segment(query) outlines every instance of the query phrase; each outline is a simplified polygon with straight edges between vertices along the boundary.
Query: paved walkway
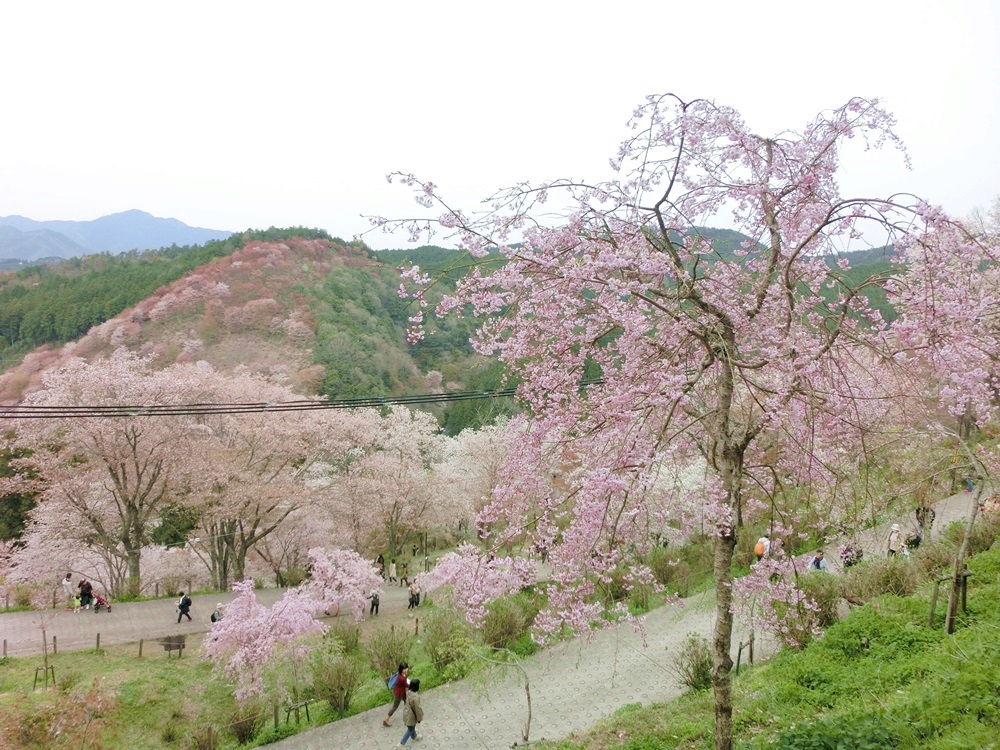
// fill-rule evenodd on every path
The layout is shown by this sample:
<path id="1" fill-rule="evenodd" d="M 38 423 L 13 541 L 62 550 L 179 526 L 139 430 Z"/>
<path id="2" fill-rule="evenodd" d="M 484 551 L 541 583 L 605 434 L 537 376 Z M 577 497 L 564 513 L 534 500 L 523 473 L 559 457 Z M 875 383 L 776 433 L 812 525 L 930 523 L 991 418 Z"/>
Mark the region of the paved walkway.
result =
<path id="1" fill-rule="evenodd" d="M 596 633 L 591 640 L 575 639 L 524 660 L 531 692 L 532 708 L 531 740 L 561 738 L 588 727 L 626 705 L 666 700 L 682 693 L 682 685 L 670 669 L 676 648 L 689 631 L 709 636 L 714 620 L 714 595 L 704 594 L 688 599 L 683 607 L 663 607 L 649 614 L 645 621 L 648 647 L 643 648 L 642 638 L 626 626 Z M 522 729 L 528 713 L 522 675 L 512 668 L 504 678 L 490 686 L 470 680 L 421 692 L 425 719 L 417 734 L 425 740 L 416 747 L 455 750 L 498 750 L 523 742 Z M 395 747 L 404 733 L 400 708 L 394 716 L 392 728 L 384 728 L 381 723 L 387 709 L 382 707 L 308 731 L 268 746 L 280 750 L 369 750 Z M 738 629 L 735 639 L 747 637 Z"/>

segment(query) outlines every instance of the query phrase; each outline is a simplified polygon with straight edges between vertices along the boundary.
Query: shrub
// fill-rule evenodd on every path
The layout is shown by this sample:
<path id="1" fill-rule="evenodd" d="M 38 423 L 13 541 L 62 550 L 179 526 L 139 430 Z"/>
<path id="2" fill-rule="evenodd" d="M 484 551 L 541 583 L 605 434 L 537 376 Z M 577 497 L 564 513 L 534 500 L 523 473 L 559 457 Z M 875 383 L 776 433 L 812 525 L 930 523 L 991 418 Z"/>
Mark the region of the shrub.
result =
<path id="1" fill-rule="evenodd" d="M 361 631 L 360 624 L 349 619 L 337 618 L 334 623 L 330 626 L 326 637 L 329 639 L 336 639 L 340 646 L 344 652 L 353 652 L 358 650 L 360 645 Z"/>
<path id="2" fill-rule="evenodd" d="M 644 562 L 651 570 L 658 583 L 665 586 L 669 583 L 674 571 L 675 555 L 667 549 L 662 547 L 653 547 L 645 557 Z"/>
<path id="3" fill-rule="evenodd" d="M 82 677 L 80 672 L 73 670 L 64 670 L 59 676 L 58 683 L 58 687 L 61 691 L 66 692 L 72 691 L 74 687 L 78 685 Z"/>
<path id="4" fill-rule="evenodd" d="M 695 633 L 688 633 L 680 645 L 677 653 L 672 662 L 671 669 L 684 685 L 694 690 L 703 690 L 711 687 L 713 662 L 711 650 L 708 641 L 703 637 Z"/>
<path id="5" fill-rule="evenodd" d="M 318 650 L 313 654 L 312 667 L 313 688 L 317 698 L 328 702 L 341 718 L 345 716 L 355 692 L 365 680 L 365 668 L 358 660 L 332 650 L 324 651 Z"/>
<path id="6" fill-rule="evenodd" d="M 378 674 L 385 679 L 397 671 L 399 663 L 407 659 L 412 643 L 412 637 L 404 630 L 391 627 L 389 628 L 381 628 L 368 642 L 365 647 L 369 661 Z"/>
<path id="7" fill-rule="evenodd" d="M 188 746 L 191 750 L 216 750 L 218 733 L 214 727 L 210 726 L 200 728 L 193 732 L 189 741 Z"/>
<path id="8" fill-rule="evenodd" d="M 944 570 L 953 566 L 956 549 L 952 545 L 942 542 L 923 542 L 911 555 L 912 564 L 917 568 L 917 573 L 919 577 L 926 580 L 939 577 Z"/>
<path id="9" fill-rule="evenodd" d="M 974 573 L 975 578 L 973 579 L 978 585 L 982 585 L 994 583 L 1000 578 L 1000 544 L 985 552 L 970 558 L 968 565 L 969 569 Z"/>
<path id="10" fill-rule="evenodd" d="M 842 596 L 841 580 L 836 576 L 829 573 L 815 571 L 798 577 L 798 586 L 805 595 L 816 604 L 817 608 L 813 614 L 819 627 L 824 628 L 837 622 L 837 609 Z"/>
<path id="11" fill-rule="evenodd" d="M 855 604 L 867 602 L 885 594 L 891 594 L 897 596 L 906 596 L 912 594 L 920 583 L 919 568 L 913 565 L 904 557 L 871 560 L 866 563 L 849 569 L 842 577 L 844 598 Z"/>
<path id="12" fill-rule="evenodd" d="M 856 714 L 852 716 L 842 716 L 826 719 L 802 722 L 794 728 L 781 733 L 775 739 L 771 746 L 779 750 L 814 750 L 818 748 L 856 748 L 860 750 L 872 750 L 897 747 L 900 739 L 898 721 L 891 721 L 888 716 L 877 714 Z"/>
<path id="13" fill-rule="evenodd" d="M 1000 534 L 1000 513 L 983 513 L 978 516 L 969 539 L 968 551 L 969 555 L 977 554 L 991 549 Z"/>
<path id="14" fill-rule="evenodd" d="M 267 716 L 266 708 L 263 703 L 257 700 L 251 700 L 244 702 L 237 702 L 230 715 L 229 730 L 239 744 L 246 744 L 252 741 L 259 735 L 265 724 Z"/>
<path id="15" fill-rule="evenodd" d="M 430 615 L 426 618 L 424 628 L 424 646 L 436 669 L 442 670 L 449 665 L 464 659 L 474 644 L 470 626 L 456 611 L 442 608 L 431 611 Z"/>
<path id="16" fill-rule="evenodd" d="M 16 586 L 13 591 L 13 598 L 14 606 L 20 608 L 32 608 L 32 592 L 29 586 Z"/>
<path id="17" fill-rule="evenodd" d="M 504 597 L 491 603 L 487 609 L 487 614 L 480 631 L 484 644 L 494 649 L 509 648 L 528 633 L 540 608 L 540 604 L 537 596 L 529 593 L 519 593 L 513 596 Z"/>
<path id="18" fill-rule="evenodd" d="M 278 575 L 278 585 L 284 587 L 297 587 L 305 581 L 307 577 L 307 572 L 305 568 L 301 566 L 294 566 L 282 571 Z"/>

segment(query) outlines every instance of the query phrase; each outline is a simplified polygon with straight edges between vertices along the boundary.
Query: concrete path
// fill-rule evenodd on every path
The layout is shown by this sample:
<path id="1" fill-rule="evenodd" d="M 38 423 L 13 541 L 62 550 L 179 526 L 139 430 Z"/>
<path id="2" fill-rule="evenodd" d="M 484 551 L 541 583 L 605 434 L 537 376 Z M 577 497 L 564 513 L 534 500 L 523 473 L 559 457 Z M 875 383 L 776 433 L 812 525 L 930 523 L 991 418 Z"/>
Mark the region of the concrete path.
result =
<path id="1" fill-rule="evenodd" d="M 709 593 L 687 599 L 683 607 L 661 607 L 645 617 L 646 648 L 640 636 L 627 626 L 598 632 L 589 641 L 583 638 L 559 645 L 523 661 L 529 680 L 532 703 L 531 740 L 557 739 L 586 728 L 625 705 L 666 700 L 683 692 L 680 682 L 670 669 L 677 647 L 689 631 L 709 636 L 714 619 L 714 596 Z M 528 713 L 523 678 L 515 669 L 490 686 L 470 680 L 421 692 L 425 720 L 417 729 L 422 741 L 415 747 L 454 750 L 499 750 L 522 742 L 522 729 Z M 382 707 L 308 731 L 268 746 L 279 750 L 365 750 L 395 747 L 404 733 L 401 708 L 393 717 L 391 729 L 381 726 L 387 709 Z M 739 629 L 733 640 L 747 637 Z"/>
<path id="2" fill-rule="evenodd" d="M 217 603 L 227 604 L 235 598 L 235 593 L 196 595 L 192 597 L 191 622 L 186 619 L 177 624 L 176 598 L 118 604 L 112 603 L 112 612 L 84 610 L 78 613 L 66 610 L 48 610 L 0 614 L 0 640 L 5 640 L 9 657 L 42 653 L 41 628 L 45 626 L 48 642 L 55 636 L 59 650 L 94 648 L 99 632 L 102 647 L 155 639 L 177 634 L 194 635 L 206 633 L 211 627 L 210 616 Z M 408 599 L 407 589 L 387 583 L 381 600 L 380 617 L 367 619 L 362 625 L 362 633 L 373 632 L 385 623 L 409 621 L 406 610 Z M 284 595 L 284 589 L 263 589 L 256 592 L 259 603 L 270 606 Z"/>

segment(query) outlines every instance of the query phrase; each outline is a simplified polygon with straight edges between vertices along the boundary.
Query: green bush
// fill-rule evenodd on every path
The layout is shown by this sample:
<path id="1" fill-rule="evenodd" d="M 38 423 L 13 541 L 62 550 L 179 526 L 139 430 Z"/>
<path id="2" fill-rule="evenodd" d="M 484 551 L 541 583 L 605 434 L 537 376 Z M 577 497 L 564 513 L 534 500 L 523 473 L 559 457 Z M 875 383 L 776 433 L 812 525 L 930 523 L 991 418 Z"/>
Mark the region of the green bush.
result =
<path id="1" fill-rule="evenodd" d="M 431 611 L 424 621 L 424 646 L 436 670 L 444 670 L 448 665 L 465 659 L 473 645 L 473 638 L 470 626 L 461 615 L 451 609 L 439 608 Z"/>
<path id="2" fill-rule="evenodd" d="M 509 648 L 530 633 L 530 629 L 542 605 L 542 595 L 532 591 L 523 591 L 514 595 L 504 597 L 493 602 L 487 608 L 487 614 L 480 631 L 483 643 L 493 649 Z"/>
<path id="3" fill-rule="evenodd" d="M 891 594 L 897 596 L 907 596 L 913 593 L 921 581 L 919 567 L 911 564 L 909 559 L 904 556 L 892 558 L 874 559 L 848 569 L 842 577 L 842 589 L 844 597 L 849 601 L 856 604 L 867 602 L 885 594 Z"/>
<path id="4" fill-rule="evenodd" d="M 987 551 L 979 554 L 969 559 L 968 566 L 974 575 L 973 582 L 978 585 L 983 585 L 995 583 L 1000 579 L 1000 545 L 995 545 Z"/>
<path id="5" fill-rule="evenodd" d="M 230 715 L 228 727 L 231 734 L 239 744 L 246 744 L 252 741 L 258 736 L 265 725 L 268 714 L 267 708 L 261 700 L 251 700 L 243 703 L 237 702 L 234 706 Z"/>
<path id="6" fill-rule="evenodd" d="M 336 639 L 343 651 L 347 653 L 354 652 L 359 649 L 361 641 L 361 627 L 359 623 L 346 618 L 337 618 L 330 627 L 326 635 L 327 639 Z"/>
<path id="7" fill-rule="evenodd" d="M 837 621 L 837 609 L 842 597 L 842 583 L 839 577 L 825 572 L 814 571 L 798 577 L 798 586 L 809 599 L 816 603 L 819 611 L 815 613 L 816 623 L 819 627 L 826 628 Z"/>
<path id="8" fill-rule="evenodd" d="M 280 573 L 278 585 L 285 587 L 298 587 L 307 577 L 307 572 L 305 568 L 301 566 L 294 566 L 288 568 Z"/>
<path id="9" fill-rule="evenodd" d="M 32 607 L 32 592 L 30 588 L 26 586 L 20 585 L 13 589 L 13 602 L 15 607 L 28 609 Z"/>
<path id="10" fill-rule="evenodd" d="M 311 664 L 314 693 L 318 700 L 326 700 L 342 719 L 345 715 L 355 692 L 367 677 L 365 666 L 356 659 L 333 650 L 316 650 L 313 655 Z"/>
<path id="11" fill-rule="evenodd" d="M 703 690 L 711 687 L 712 679 L 713 658 L 708 641 L 703 637 L 695 633 L 689 633 L 681 643 L 671 665 L 671 669 L 684 685 L 694 690 Z"/>
<path id="12" fill-rule="evenodd" d="M 897 747 L 900 734 L 898 724 L 883 714 L 871 713 L 802 722 L 793 729 L 780 733 L 769 746 L 778 750 L 880 750 Z"/>
<path id="13" fill-rule="evenodd" d="M 368 658 L 372 666 L 381 678 L 386 679 L 397 671 L 399 664 L 407 659 L 412 643 L 412 637 L 404 629 L 391 628 L 381 628 L 368 642 L 365 647 Z"/>

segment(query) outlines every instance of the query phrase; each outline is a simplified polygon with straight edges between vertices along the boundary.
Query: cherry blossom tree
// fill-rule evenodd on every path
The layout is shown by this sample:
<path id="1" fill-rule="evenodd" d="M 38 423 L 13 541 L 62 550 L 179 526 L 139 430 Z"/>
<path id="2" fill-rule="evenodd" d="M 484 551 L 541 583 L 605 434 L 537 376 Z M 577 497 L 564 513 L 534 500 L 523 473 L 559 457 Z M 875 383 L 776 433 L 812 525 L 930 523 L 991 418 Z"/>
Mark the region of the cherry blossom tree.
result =
<path id="1" fill-rule="evenodd" d="M 329 552 L 320 548 L 309 550 L 309 561 L 310 575 L 309 580 L 302 588 L 304 594 L 313 600 L 318 608 L 330 614 L 339 614 L 342 608 L 347 608 L 357 621 L 363 618 L 367 598 L 373 589 L 382 590 L 383 580 L 372 563 L 353 551 L 336 549 Z"/>
<path id="2" fill-rule="evenodd" d="M 938 229 L 939 211 L 917 199 L 842 197 L 836 179 L 842 149 L 851 138 L 869 148 L 897 145 L 893 118 L 874 101 L 859 99 L 820 114 L 800 131 L 759 137 L 732 108 L 667 95 L 650 98 L 633 113 L 631 133 L 612 162 L 620 177 L 596 184 L 567 179 L 534 186 L 523 183 L 490 198 L 482 212 L 472 214 L 449 205 L 432 182 L 397 174 L 434 216 L 394 222 L 375 221 L 388 229 L 406 225 L 415 239 L 442 230 L 482 262 L 437 309 L 438 313 L 471 309 L 482 321 L 474 345 L 480 353 L 498 357 L 523 379 L 518 393 L 532 410 L 531 430 L 512 455 L 504 484 L 479 519 L 509 528 L 525 521 L 518 487 L 547 454 L 558 453 L 575 467 L 568 490 L 543 504 L 539 533 L 556 536 L 546 626 L 584 628 L 595 622 L 589 609 L 570 602 L 593 601 L 594 585 L 649 542 L 638 519 L 658 490 L 650 469 L 665 457 L 684 466 L 700 457 L 707 463 L 702 514 L 713 524 L 717 607 L 713 641 L 717 749 L 732 748 L 731 648 L 732 640 L 732 558 L 748 504 L 756 493 L 775 493 L 786 487 L 826 487 L 823 454 L 862 444 L 858 408 L 883 397 L 843 381 L 841 364 L 859 362 L 870 370 L 864 384 L 879 384 L 879 370 L 896 364 L 890 357 L 868 357 L 873 348 L 884 352 L 887 323 L 869 302 L 865 288 L 886 286 L 886 274 L 852 282 L 846 257 L 831 265 L 829 259 L 877 234 L 882 243 L 900 243 Z M 420 338 L 427 277 L 414 267 L 405 274 L 418 304 L 412 338 Z M 747 237 L 725 247 L 702 228 L 725 221 Z M 546 201 L 570 209 L 545 213 Z M 961 252 L 958 240 L 943 251 Z"/>
<path id="3" fill-rule="evenodd" d="M 232 585 L 238 596 L 226 607 L 225 616 L 214 624 L 203 645 L 203 655 L 214 662 L 225 675 L 236 682 L 235 697 L 242 703 L 265 693 L 267 674 L 285 659 L 300 663 L 308 652 L 307 636 L 324 632 L 326 627 L 313 617 L 317 603 L 297 590 L 291 590 L 269 609 L 257 601 L 252 581 L 242 581 Z"/>
<path id="4" fill-rule="evenodd" d="M 464 543 L 455 552 L 446 554 L 439 559 L 431 572 L 419 576 L 420 583 L 427 593 L 445 586 L 451 603 L 463 611 L 471 624 L 481 626 L 486 616 L 486 604 L 506 595 L 515 593 L 536 581 L 535 565 L 522 557 L 483 559 L 480 548 Z"/>
<path id="5" fill-rule="evenodd" d="M 32 452 L 22 461 L 38 474 L 34 484 L 40 489 L 39 506 L 66 520 L 66 532 L 108 556 L 111 592 L 139 593 L 141 550 L 146 543 L 150 526 L 173 493 L 185 485 L 185 459 L 190 453 L 191 424 L 180 418 L 141 416 L 142 404 L 181 404 L 189 394 L 183 381 L 164 371 L 153 371 L 147 362 L 121 349 L 112 358 L 91 364 L 79 359 L 45 375 L 43 390 L 29 395 L 23 403 L 32 406 L 56 405 L 66 407 L 112 404 L 137 405 L 136 416 L 113 419 L 82 417 L 14 421 L 18 444 Z M 124 568 L 116 569 L 115 560 Z"/>
<path id="6" fill-rule="evenodd" d="M 358 410 L 351 426 L 345 426 L 348 442 L 329 454 L 326 482 L 326 506 L 337 526 L 335 533 L 359 551 L 386 548 L 390 557 L 398 554 L 407 535 L 432 528 L 455 518 L 436 474 L 445 441 L 434 417 L 427 413 L 396 406 L 383 417 L 373 410 Z"/>

